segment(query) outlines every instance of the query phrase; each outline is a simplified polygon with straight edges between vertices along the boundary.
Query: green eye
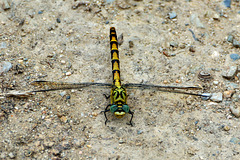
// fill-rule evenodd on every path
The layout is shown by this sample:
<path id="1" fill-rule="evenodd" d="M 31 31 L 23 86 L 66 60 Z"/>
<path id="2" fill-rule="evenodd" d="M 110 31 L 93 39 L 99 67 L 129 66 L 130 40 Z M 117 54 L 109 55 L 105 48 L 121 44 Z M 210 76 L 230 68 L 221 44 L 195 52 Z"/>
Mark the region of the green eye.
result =
<path id="1" fill-rule="evenodd" d="M 117 111 L 118 108 L 117 105 L 113 105 L 110 107 L 110 110 L 113 114 L 116 110 Z"/>
<path id="2" fill-rule="evenodd" d="M 124 112 L 128 113 L 129 111 L 129 106 L 127 105 L 123 105 L 122 110 L 123 108 Z"/>

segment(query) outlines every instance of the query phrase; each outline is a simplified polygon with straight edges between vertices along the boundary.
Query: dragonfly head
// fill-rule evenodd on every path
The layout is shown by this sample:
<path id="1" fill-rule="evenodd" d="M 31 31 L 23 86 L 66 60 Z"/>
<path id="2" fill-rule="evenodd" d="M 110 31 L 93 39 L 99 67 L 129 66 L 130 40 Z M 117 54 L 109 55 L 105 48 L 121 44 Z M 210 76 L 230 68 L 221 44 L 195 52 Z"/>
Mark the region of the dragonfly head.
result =
<path id="1" fill-rule="evenodd" d="M 110 110 L 113 114 L 114 112 L 114 114 L 117 118 L 121 118 L 124 117 L 125 114 L 129 112 L 129 106 L 128 105 L 124 105 L 120 104 L 121 105 L 111 105 Z"/>

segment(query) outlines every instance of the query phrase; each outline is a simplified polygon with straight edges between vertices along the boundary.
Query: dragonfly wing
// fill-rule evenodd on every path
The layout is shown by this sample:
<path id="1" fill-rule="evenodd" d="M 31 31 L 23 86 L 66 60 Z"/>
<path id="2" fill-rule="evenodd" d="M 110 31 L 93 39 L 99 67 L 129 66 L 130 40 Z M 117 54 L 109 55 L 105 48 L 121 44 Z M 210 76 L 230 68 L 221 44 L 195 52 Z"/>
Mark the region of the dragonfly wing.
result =
<path id="1" fill-rule="evenodd" d="M 209 95 L 203 94 L 194 93 L 183 91 L 181 90 L 198 90 L 203 89 L 202 87 L 198 86 L 165 86 L 157 85 L 147 84 L 143 84 L 127 83 L 129 84 L 125 84 L 125 87 L 129 89 L 135 89 L 133 88 L 137 89 L 135 88 L 145 89 L 158 90 L 156 91 L 166 92 L 177 93 L 190 95 L 206 97 L 210 97 Z"/>
<path id="2" fill-rule="evenodd" d="M 188 90 L 188 89 L 192 90 L 196 90 L 203 89 L 202 87 L 198 86 L 164 86 L 160 85 L 144 84 L 129 83 L 124 85 L 126 86 L 124 87 L 131 88 L 129 89 L 134 88 L 149 89 L 173 89 L 171 90 L 178 89 L 184 89 Z"/>
<path id="3" fill-rule="evenodd" d="M 36 90 L 31 92 L 39 92 L 52 91 L 57 90 L 74 89 L 78 89 L 90 86 L 103 87 L 112 87 L 112 84 L 106 83 L 95 83 L 91 82 L 79 83 L 60 82 L 48 81 L 34 81 L 30 83 L 31 85 L 42 88 L 41 90 Z"/>

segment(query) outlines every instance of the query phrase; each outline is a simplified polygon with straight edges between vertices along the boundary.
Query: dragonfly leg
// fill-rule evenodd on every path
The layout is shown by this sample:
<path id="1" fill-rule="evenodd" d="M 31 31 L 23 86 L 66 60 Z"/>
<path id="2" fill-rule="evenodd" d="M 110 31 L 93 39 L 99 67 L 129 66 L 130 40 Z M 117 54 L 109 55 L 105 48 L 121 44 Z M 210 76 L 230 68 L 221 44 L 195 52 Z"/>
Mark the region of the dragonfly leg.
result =
<path id="1" fill-rule="evenodd" d="M 108 120 L 107 115 L 106 117 L 106 112 L 110 111 L 111 110 L 107 108 L 112 105 L 109 105 L 111 104 L 107 105 L 107 106 L 104 111 L 101 111 L 101 113 L 104 112 L 104 115 L 106 119 L 105 122 L 105 126 Z"/>
<path id="2" fill-rule="evenodd" d="M 110 95 L 103 94 L 107 100 L 108 99 L 110 98 Z"/>
<path id="3" fill-rule="evenodd" d="M 126 124 L 133 126 L 132 121 L 134 112 L 133 112 L 129 110 L 129 112 L 127 113 L 131 114 L 131 118 L 129 123 Z"/>

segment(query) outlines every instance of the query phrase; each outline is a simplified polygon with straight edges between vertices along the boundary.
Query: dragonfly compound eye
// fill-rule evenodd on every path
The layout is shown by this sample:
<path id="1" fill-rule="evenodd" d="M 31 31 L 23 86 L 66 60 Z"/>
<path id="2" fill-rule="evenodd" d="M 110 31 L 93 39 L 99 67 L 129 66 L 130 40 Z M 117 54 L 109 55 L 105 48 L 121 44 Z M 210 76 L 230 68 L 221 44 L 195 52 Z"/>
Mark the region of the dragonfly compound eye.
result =
<path id="1" fill-rule="evenodd" d="M 117 105 L 111 105 L 110 110 L 112 113 L 116 112 L 118 109 Z"/>
<path id="2" fill-rule="evenodd" d="M 124 112 L 128 113 L 129 111 L 129 106 L 127 105 L 123 105 L 122 108 Z"/>

